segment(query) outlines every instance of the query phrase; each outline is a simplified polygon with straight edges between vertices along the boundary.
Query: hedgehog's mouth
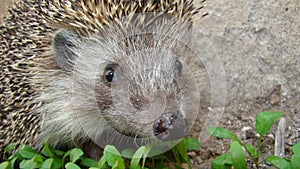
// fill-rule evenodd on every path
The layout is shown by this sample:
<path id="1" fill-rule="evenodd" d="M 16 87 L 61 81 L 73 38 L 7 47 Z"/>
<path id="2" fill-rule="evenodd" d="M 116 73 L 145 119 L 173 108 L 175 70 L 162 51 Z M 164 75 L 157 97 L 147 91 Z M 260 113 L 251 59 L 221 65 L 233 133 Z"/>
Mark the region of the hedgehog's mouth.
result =
<path id="1" fill-rule="evenodd" d="M 168 113 L 163 113 L 160 117 L 143 127 L 138 128 L 135 126 L 130 125 L 124 126 L 114 124 L 114 122 L 108 119 L 107 120 L 107 121 L 110 125 L 110 130 L 106 130 L 111 132 L 114 134 L 109 134 L 105 137 L 111 137 L 109 136 L 115 137 L 117 136 L 130 138 L 137 139 L 152 139 L 156 138 L 162 141 L 167 141 L 176 140 L 185 137 L 188 132 L 189 128 L 188 120 L 181 115 L 180 113 L 176 112 L 166 112 Z M 145 131 L 145 128 L 149 128 L 149 130 Z M 151 127 L 149 126 L 152 126 L 152 130 L 150 129 Z"/>
<path id="2" fill-rule="evenodd" d="M 107 128 L 101 133 L 101 137 L 99 137 L 97 138 L 101 140 L 95 140 L 97 144 L 102 145 L 112 145 L 116 147 L 121 150 L 130 148 L 132 149 L 136 149 L 142 146 L 152 142 L 151 139 L 152 141 L 153 135 L 152 137 L 143 135 L 144 134 L 138 134 L 133 132 L 129 132 L 124 129 L 125 130 L 116 129 L 116 128 L 112 126 L 113 127 Z"/>
<path id="3" fill-rule="evenodd" d="M 116 119 L 111 116 L 104 116 L 109 126 L 106 128 L 104 130 L 99 137 L 93 139 L 96 143 L 102 147 L 106 145 L 112 145 L 121 150 L 129 148 L 133 149 L 137 149 L 138 147 L 143 146 L 148 144 L 161 146 L 162 145 L 171 143 L 174 141 L 176 142 L 180 139 L 186 136 L 189 130 L 189 126 L 188 121 L 182 114 L 177 111 L 168 111 L 163 113 L 157 118 L 149 123 L 143 125 L 141 124 L 137 125 L 140 127 L 131 124 L 125 125 L 124 121 L 122 122 L 116 123 Z M 119 120 L 123 120 L 120 117 Z"/>
<path id="4" fill-rule="evenodd" d="M 155 135 L 159 140 L 163 141 L 167 141 L 176 140 L 184 137 L 187 133 L 189 128 L 187 119 L 183 118 L 181 114 L 178 112 L 167 112 L 163 114 L 154 122 L 153 126 L 153 130 Z"/>

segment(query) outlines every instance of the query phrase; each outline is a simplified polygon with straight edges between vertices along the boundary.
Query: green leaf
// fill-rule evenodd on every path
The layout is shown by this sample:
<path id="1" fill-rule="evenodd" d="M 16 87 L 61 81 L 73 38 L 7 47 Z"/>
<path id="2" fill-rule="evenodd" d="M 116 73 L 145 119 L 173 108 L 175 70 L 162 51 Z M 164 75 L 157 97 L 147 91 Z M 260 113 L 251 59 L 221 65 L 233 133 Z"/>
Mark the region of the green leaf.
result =
<path id="1" fill-rule="evenodd" d="M 268 132 L 276 120 L 283 116 L 285 114 L 281 112 L 260 112 L 257 117 L 256 120 L 256 130 L 258 134 L 259 132 L 260 136 L 262 136 L 268 133 Z"/>
<path id="2" fill-rule="evenodd" d="M 146 160 L 146 159 L 148 156 L 148 155 L 152 149 L 153 146 L 151 145 L 146 145 L 146 146 L 143 156 L 142 168 L 146 168 L 144 167 Z"/>
<path id="3" fill-rule="evenodd" d="M 53 149 L 48 145 L 47 141 L 45 141 L 43 150 L 42 151 L 45 156 L 53 158 L 54 156 L 55 158 L 55 154 Z"/>
<path id="4" fill-rule="evenodd" d="M 290 163 L 282 158 L 281 158 L 277 156 L 270 156 L 266 158 L 266 162 L 267 161 L 277 167 L 281 169 L 289 169 L 291 168 Z"/>
<path id="5" fill-rule="evenodd" d="M 208 126 L 207 131 L 209 134 L 219 138 L 223 138 L 232 139 L 232 140 L 240 142 L 240 139 L 232 132 L 224 128 L 218 127 L 209 127 Z"/>
<path id="6" fill-rule="evenodd" d="M 130 169 L 136 169 L 140 168 L 140 167 L 139 163 L 141 159 L 142 158 L 146 148 L 145 146 L 141 146 L 134 154 L 131 160 L 130 165 Z"/>
<path id="7" fill-rule="evenodd" d="M 20 145 L 19 152 L 19 153 L 22 157 L 26 159 L 30 159 L 37 155 L 37 152 L 30 147 L 31 146 L 25 145 Z"/>
<path id="8" fill-rule="evenodd" d="M 156 160 L 162 160 L 166 157 L 165 156 L 164 154 L 158 154 L 154 156 L 149 157 L 151 158 L 149 159 Z"/>
<path id="9" fill-rule="evenodd" d="M 43 157 L 41 155 L 37 155 L 35 156 L 31 159 L 27 160 L 24 160 L 20 162 L 20 168 L 24 168 L 28 169 L 35 168 L 41 168 L 43 161 Z"/>
<path id="10" fill-rule="evenodd" d="M 58 150 L 54 150 L 54 153 L 58 156 L 62 156 L 66 153 L 64 151 Z"/>
<path id="11" fill-rule="evenodd" d="M 35 162 L 33 158 L 29 160 L 24 160 L 20 162 L 20 168 L 30 169 L 37 168 L 38 168 L 37 162 Z"/>
<path id="12" fill-rule="evenodd" d="M 108 146 L 105 146 L 104 152 L 112 154 L 117 156 L 121 156 L 119 152 L 115 147 L 111 145 L 106 145 Z"/>
<path id="13" fill-rule="evenodd" d="M 63 168 L 64 162 L 63 164 L 63 159 L 61 158 L 57 159 L 59 158 L 54 158 L 53 161 L 54 159 L 52 166 L 52 168 L 58 169 L 59 168 Z"/>
<path id="14" fill-rule="evenodd" d="M 112 167 L 112 169 L 118 169 L 118 161 L 119 160 L 115 161 L 115 163 Z"/>
<path id="15" fill-rule="evenodd" d="M 121 154 L 122 154 L 123 157 L 130 159 L 132 158 L 135 152 L 135 150 L 133 149 L 127 148 L 129 149 L 124 149 Z"/>
<path id="16" fill-rule="evenodd" d="M 78 148 L 75 148 L 71 150 L 70 155 L 70 161 L 74 163 L 81 157 L 82 157 L 84 153 L 83 152 L 82 150 Z"/>
<path id="17" fill-rule="evenodd" d="M 0 164 L 0 169 L 9 169 L 10 165 L 11 164 L 7 161 L 5 161 Z"/>
<path id="18" fill-rule="evenodd" d="M 118 165 L 117 169 L 125 169 L 125 163 L 123 158 L 119 157 L 118 160 Z"/>
<path id="19" fill-rule="evenodd" d="M 13 144 L 8 144 L 10 145 L 6 146 L 4 150 L 5 152 L 9 152 L 15 149 L 16 149 L 16 145 L 18 144 L 15 143 L 11 143 Z"/>
<path id="20" fill-rule="evenodd" d="M 185 162 L 189 163 L 189 158 L 187 152 L 186 143 L 184 139 L 182 139 L 172 150 L 175 156 L 176 156 L 177 153 L 176 152 L 178 152 L 181 157 L 184 161 Z M 180 163 L 182 161 L 176 161 Z M 173 151 L 177 151 L 175 152 Z"/>
<path id="21" fill-rule="evenodd" d="M 233 162 L 234 169 L 247 169 L 247 165 L 246 160 L 242 147 L 238 142 L 235 141 L 231 143 L 230 147 L 230 151 L 232 159 L 232 164 Z"/>
<path id="22" fill-rule="evenodd" d="M 41 155 L 37 154 L 34 158 L 34 162 L 35 161 L 42 164 L 44 162 L 45 158 Z"/>
<path id="23" fill-rule="evenodd" d="M 291 161 L 291 168 L 294 169 L 300 169 L 300 154 L 294 154 L 293 156 L 292 154 Z"/>
<path id="24" fill-rule="evenodd" d="M 300 155 L 300 142 L 299 142 L 293 146 L 292 149 L 293 153 L 296 154 Z M 299 159 L 299 161 L 300 161 L 300 160 Z"/>
<path id="25" fill-rule="evenodd" d="M 51 169 L 54 167 L 51 167 L 54 161 L 53 158 L 50 158 L 48 159 L 43 162 L 42 169 Z"/>
<path id="26" fill-rule="evenodd" d="M 261 152 L 257 152 L 256 148 L 252 145 L 250 144 L 245 144 L 245 149 L 246 149 L 248 153 L 251 153 L 249 155 L 255 158 L 257 158 L 261 156 Z"/>
<path id="27" fill-rule="evenodd" d="M 256 157 L 257 153 L 257 151 L 255 147 L 253 145 L 249 144 L 245 144 L 245 148 L 249 154 L 251 156 Z"/>
<path id="28" fill-rule="evenodd" d="M 104 153 L 105 159 L 107 162 L 109 166 L 113 167 L 115 165 L 116 161 L 120 160 L 118 159 L 122 159 L 121 162 L 123 159 L 121 157 L 120 153 L 119 152 L 114 146 L 108 145 L 107 145 L 104 150 Z"/>
<path id="29" fill-rule="evenodd" d="M 89 158 L 85 158 L 79 163 L 83 166 L 92 167 L 97 167 L 98 166 L 98 162 L 93 159 Z"/>
<path id="30" fill-rule="evenodd" d="M 104 155 L 100 158 L 100 159 L 98 163 L 98 167 L 102 169 L 102 167 L 103 169 L 106 163 L 106 159 Z"/>
<path id="31" fill-rule="evenodd" d="M 198 150 L 201 146 L 200 142 L 195 138 L 185 138 L 186 148 L 188 150 Z"/>
<path id="32" fill-rule="evenodd" d="M 112 168 L 113 169 L 125 169 L 125 167 L 124 160 L 122 158 L 118 158 L 118 160 L 117 160 Z"/>
<path id="33" fill-rule="evenodd" d="M 64 162 L 66 157 L 70 156 L 72 150 L 73 149 L 69 150 L 64 154 L 62 162 L 63 161 Z"/>
<path id="34" fill-rule="evenodd" d="M 17 157 L 16 157 L 10 160 L 10 168 L 13 169 L 15 165 L 15 163 L 17 159 Z"/>
<path id="35" fill-rule="evenodd" d="M 16 158 L 17 159 L 23 159 L 19 153 L 18 151 L 20 150 L 17 150 L 16 152 L 9 156 L 7 160 L 9 161 L 13 161 L 11 160 Z"/>
<path id="36" fill-rule="evenodd" d="M 74 163 L 72 162 L 68 162 L 65 166 L 66 169 L 80 169 L 80 167 Z"/>
<path id="37" fill-rule="evenodd" d="M 148 155 L 151 151 L 153 147 L 153 145 L 149 144 L 147 145 L 146 146 L 144 153 L 144 158 L 148 157 Z"/>
<path id="38" fill-rule="evenodd" d="M 231 155 L 230 153 L 227 153 L 223 154 L 214 159 L 213 158 L 212 165 L 212 169 L 230 169 L 232 165 Z"/>

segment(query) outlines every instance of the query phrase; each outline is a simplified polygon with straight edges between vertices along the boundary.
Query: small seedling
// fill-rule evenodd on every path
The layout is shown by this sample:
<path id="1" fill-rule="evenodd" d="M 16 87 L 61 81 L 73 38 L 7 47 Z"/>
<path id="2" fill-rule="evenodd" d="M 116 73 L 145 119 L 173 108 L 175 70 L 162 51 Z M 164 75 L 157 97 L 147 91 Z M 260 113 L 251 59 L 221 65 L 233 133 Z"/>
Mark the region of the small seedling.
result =
<path id="1" fill-rule="evenodd" d="M 259 135 L 258 143 L 256 147 L 250 144 L 245 144 L 238 138 L 236 134 L 224 128 L 218 127 L 210 127 L 206 130 L 209 134 L 219 138 L 224 138 L 233 140 L 230 146 L 230 152 L 223 154 L 216 158 L 212 162 L 212 169 L 230 169 L 232 166 L 235 169 L 247 169 L 246 158 L 250 159 L 253 163 L 256 168 L 259 168 L 260 164 L 264 163 L 266 161 L 281 169 L 296 169 L 300 168 L 300 143 L 293 146 L 293 151 L 294 155 L 289 159 L 282 158 L 277 156 L 270 156 L 264 159 L 261 159 L 262 154 L 261 149 L 262 140 L 264 136 L 268 133 L 275 121 L 284 115 L 283 113 L 279 112 L 262 112 L 257 115 L 256 121 L 256 131 Z M 243 149 L 247 152 L 247 156 L 244 154 Z"/>
<path id="2" fill-rule="evenodd" d="M 272 164 L 278 168 L 283 169 L 300 169 L 300 142 L 297 143 L 297 144 L 292 147 L 292 150 L 293 154 L 290 159 L 278 157 L 279 156 L 270 156 L 266 158 L 266 161 Z"/>
<path id="3" fill-rule="evenodd" d="M 129 149 L 124 150 L 121 154 L 114 146 L 108 145 L 104 148 L 103 155 L 99 161 L 88 158 L 85 157 L 83 151 L 77 148 L 71 149 L 66 152 L 54 149 L 49 146 L 46 139 L 43 151 L 39 153 L 29 146 L 27 145 L 20 145 L 17 149 L 14 144 L 7 146 L 5 150 L 6 152 L 14 150 L 16 151 L 5 161 L 0 164 L 0 169 L 27 168 L 60 169 L 60 168 L 73 169 L 87 168 L 92 169 L 123 169 L 127 168 L 134 169 L 146 169 L 151 168 L 162 169 L 166 169 L 165 163 L 174 164 L 173 167 L 180 168 L 182 163 L 186 163 L 191 168 L 187 151 L 192 150 L 196 150 L 200 148 L 200 143 L 195 138 L 185 138 L 170 151 L 163 154 L 151 157 L 147 157 L 152 149 L 152 146 L 141 146 L 136 151 Z M 149 168 L 146 164 L 147 160 L 148 162 Z"/>

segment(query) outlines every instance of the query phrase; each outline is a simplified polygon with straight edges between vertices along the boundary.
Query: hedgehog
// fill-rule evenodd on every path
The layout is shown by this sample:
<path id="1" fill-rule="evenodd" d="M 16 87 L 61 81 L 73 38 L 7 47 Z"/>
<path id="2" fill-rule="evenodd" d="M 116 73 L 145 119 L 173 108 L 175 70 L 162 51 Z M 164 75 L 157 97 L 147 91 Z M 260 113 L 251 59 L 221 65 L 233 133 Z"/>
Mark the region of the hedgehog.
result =
<path id="1" fill-rule="evenodd" d="M 131 0 L 65 0 L 61 1 L 49 0 L 28 0 L 18 2 L 11 8 L 0 28 L 1 39 L 0 43 L 1 67 L 0 86 L 1 90 L 0 119 L 0 150 L 2 160 L 9 155 L 4 153 L 4 149 L 9 143 L 30 144 L 40 151 L 46 138 L 49 144 L 57 148 L 68 147 L 80 147 L 92 158 L 99 159 L 102 146 L 117 140 L 119 144 L 126 139 L 120 139 L 119 134 L 131 141 L 135 142 L 140 138 L 142 143 L 149 138 L 161 141 L 167 141 L 184 137 L 189 130 L 193 112 L 197 112 L 199 101 L 197 90 L 200 86 L 198 81 L 201 77 L 202 67 L 195 63 L 195 57 L 193 53 L 183 41 L 189 41 L 193 18 L 203 7 L 204 1 L 200 2 L 203 6 L 195 7 L 192 0 Z"/>

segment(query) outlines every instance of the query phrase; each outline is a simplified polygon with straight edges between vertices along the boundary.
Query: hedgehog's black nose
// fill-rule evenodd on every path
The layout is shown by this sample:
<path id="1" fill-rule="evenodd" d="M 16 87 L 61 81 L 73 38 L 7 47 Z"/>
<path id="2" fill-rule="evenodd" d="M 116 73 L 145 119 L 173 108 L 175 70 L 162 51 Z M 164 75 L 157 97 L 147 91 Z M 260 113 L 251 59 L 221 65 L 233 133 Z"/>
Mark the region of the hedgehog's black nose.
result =
<path id="1" fill-rule="evenodd" d="M 178 112 L 165 112 L 167 113 L 163 113 L 154 123 L 153 128 L 155 136 L 159 139 L 163 141 L 166 141 L 179 139 L 183 137 L 187 134 L 188 130 L 188 123 L 186 119 L 182 117 L 182 115 Z"/>

